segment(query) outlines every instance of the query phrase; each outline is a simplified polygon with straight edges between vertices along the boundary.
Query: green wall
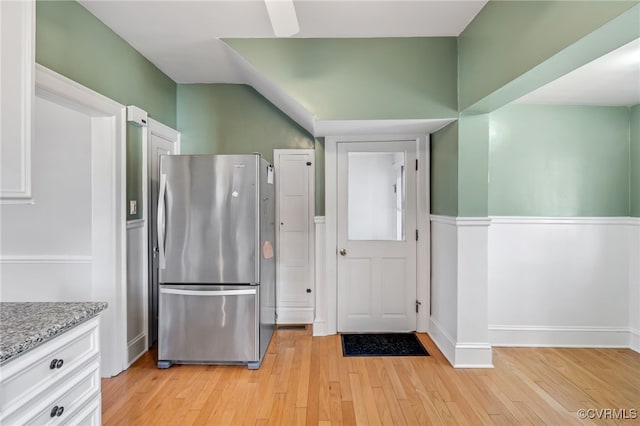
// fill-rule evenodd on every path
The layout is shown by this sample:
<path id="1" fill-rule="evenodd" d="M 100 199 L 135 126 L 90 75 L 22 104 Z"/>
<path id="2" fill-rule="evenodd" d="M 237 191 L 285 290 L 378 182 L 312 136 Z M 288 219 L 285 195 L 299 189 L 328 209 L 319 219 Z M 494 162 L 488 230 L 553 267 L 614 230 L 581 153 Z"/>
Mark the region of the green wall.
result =
<path id="1" fill-rule="evenodd" d="M 178 109 L 178 129 L 181 133 L 181 145 L 183 154 L 228 154 L 260 152 L 267 160 L 273 162 L 273 149 L 316 149 L 316 215 L 324 215 L 324 140 L 315 141 L 306 131 L 253 89 L 245 85 L 219 84 L 179 84 L 177 89 Z"/>
<path id="2" fill-rule="evenodd" d="M 178 129 L 181 133 L 181 145 L 182 153 L 189 154 L 238 154 L 259 152 L 269 161 L 273 162 L 273 149 L 314 148 L 314 139 L 306 131 L 249 86 L 228 84 L 178 84 Z"/>
<path id="3" fill-rule="evenodd" d="M 142 138 L 143 132 L 147 129 L 130 122 L 127 125 L 127 133 L 126 137 L 127 143 L 126 156 L 127 154 L 126 169 L 127 199 L 126 204 L 127 216 L 127 220 L 141 219 L 144 200 L 142 196 L 143 185 L 144 183 L 142 173 Z M 129 207 L 130 200 L 137 200 L 137 210 L 136 214 L 130 214 Z"/>
<path id="4" fill-rule="evenodd" d="M 630 199 L 631 209 L 630 216 L 640 217 L 640 105 L 637 105 L 630 110 Z"/>
<path id="5" fill-rule="evenodd" d="M 124 105 L 135 105 L 147 111 L 150 117 L 171 127 L 176 128 L 176 85 L 173 81 L 77 2 L 73 1 L 36 1 L 36 62 L 61 74 Z M 127 128 L 127 193 L 126 212 L 128 220 L 141 218 L 143 205 L 142 192 L 143 181 L 141 159 L 142 142 L 141 129 L 129 124 Z M 137 214 L 129 215 L 129 200 L 137 200 Z"/>
<path id="6" fill-rule="evenodd" d="M 457 58 L 456 38 L 452 37 L 429 38 L 309 39 L 231 39 L 225 41 L 249 62 L 285 91 L 309 110 L 319 119 L 400 119 L 423 118 L 448 118 L 457 116 L 457 84 L 456 80 Z"/>
<path id="7" fill-rule="evenodd" d="M 454 122 L 431 135 L 430 148 L 430 167 L 431 181 L 430 195 L 431 199 L 430 204 L 432 214 L 450 216 L 458 216 L 458 138 L 459 134 L 458 123 Z"/>
<path id="8" fill-rule="evenodd" d="M 459 129 L 458 154 L 458 215 L 466 217 L 486 217 L 488 213 L 488 168 L 489 136 L 489 114 L 483 114 L 476 115 L 470 114 L 461 114 L 458 121 Z"/>
<path id="9" fill-rule="evenodd" d="M 315 216 L 325 216 L 325 139 L 321 137 L 315 140 L 315 194 Z"/>
<path id="10" fill-rule="evenodd" d="M 176 127 L 176 84 L 110 29 L 79 4 L 72 1 L 36 1 L 36 61 L 41 64 L 124 105 L 135 105 L 147 111 L 151 117 L 171 127 Z"/>
<path id="11" fill-rule="evenodd" d="M 489 186 L 489 214 L 511 216 L 629 216 L 629 107 L 511 105 L 492 113 L 490 119 Z"/>
<path id="12" fill-rule="evenodd" d="M 489 1 L 460 36 L 458 40 L 459 60 L 459 110 L 463 111 L 555 55 L 634 6 L 639 2 L 635 1 Z M 554 64 L 556 69 L 569 65 L 568 71 L 636 38 L 640 29 L 638 22 L 639 11 L 635 12 L 626 19 L 611 26 L 597 43 L 587 43 L 573 53 L 574 57 L 564 59 L 574 64 Z M 542 76 L 542 69 L 538 79 L 551 77 L 554 70 L 545 70 L 549 75 Z M 535 82 L 540 86 L 549 80 Z M 609 47 L 605 42 L 612 43 Z"/>

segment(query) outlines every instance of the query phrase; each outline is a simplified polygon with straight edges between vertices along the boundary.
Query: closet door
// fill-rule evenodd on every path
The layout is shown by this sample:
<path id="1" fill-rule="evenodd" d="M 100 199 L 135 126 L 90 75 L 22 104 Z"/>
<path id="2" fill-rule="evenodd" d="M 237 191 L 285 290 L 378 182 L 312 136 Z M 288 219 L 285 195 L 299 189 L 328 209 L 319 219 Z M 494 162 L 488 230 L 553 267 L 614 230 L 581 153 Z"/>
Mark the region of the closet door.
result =
<path id="1" fill-rule="evenodd" d="M 314 150 L 274 150 L 276 189 L 276 211 L 278 228 L 277 243 L 277 270 L 276 274 L 277 320 L 278 324 L 303 324 L 312 323 L 314 318 L 314 241 L 313 236 L 314 194 Z"/>

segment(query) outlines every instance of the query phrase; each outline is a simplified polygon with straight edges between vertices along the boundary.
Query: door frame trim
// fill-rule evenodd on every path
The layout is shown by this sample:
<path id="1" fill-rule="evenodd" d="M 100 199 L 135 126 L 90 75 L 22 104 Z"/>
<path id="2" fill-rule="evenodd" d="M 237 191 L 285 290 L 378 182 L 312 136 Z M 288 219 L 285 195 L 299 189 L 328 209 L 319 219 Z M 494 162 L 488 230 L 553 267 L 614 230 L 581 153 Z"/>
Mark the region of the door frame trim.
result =
<path id="1" fill-rule="evenodd" d="M 152 183 L 151 168 L 152 136 L 155 135 L 171 143 L 173 148 L 172 155 L 179 155 L 181 150 L 181 133 L 178 131 L 156 120 L 149 118 L 146 132 L 144 132 L 143 151 L 141 160 L 143 169 L 141 174 L 146 177 L 146 183 L 143 187 L 143 217 L 145 221 L 145 228 L 144 232 L 145 240 L 145 250 L 144 259 L 146 259 L 146 264 L 144 270 L 145 293 L 143 297 L 146 301 L 146 309 L 144 315 L 144 327 L 147 338 L 145 349 L 149 349 L 153 337 L 151 331 L 151 314 L 152 294 L 151 290 L 152 280 L 152 270 L 153 266 L 152 257 L 153 252 L 152 243 L 152 237 L 151 233 L 156 231 L 151 228 L 151 219 L 150 214 L 153 210 L 153 206 L 151 206 L 151 187 Z"/>
<path id="2" fill-rule="evenodd" d="M 416 223 L 420 237 L 417 243 L 416 252 L 416 291 L 417 299 L 421 301 L 421 310 L 417 318 L 416 327 L 417 332 L 428 332 L 430 313 L 430 225 L 429 221 L 430 201 L 430 176 L 429 135 L 404 134 L 406 135 L 371 135 L 326 137 L 325 142 L 325 208 L 326 270 L 326 334 L 337 334 L 337 194 L 337 163 L 338 155 L 337 148 L 339 142 L 379 142 L 402 141 L 416 141 L 419 166 L 416 185 L 417 207 Z M 323 317 L 322 313 L 316 313 L 316 317 Z"/>
<path id="3" fill-rule="evenodd" d="M 308 183 L 309 207 L 308 227 L 309 233 L 308 262 L 309 266 L 308 275 L 308 280 L 309 284 L 312 288 L 312 292 L 314 304 L 313 309 L 311 313 L 314 314 L 316 307 L 316 292 L 315 271 L 316 267 L 315 262 L 315 184 L 315 179 L 316 161 L 314 149 L 273 149 L 274 160 L 275 178 L 275 214 L 276 224 L 280 223 L 280 204 L 279 200 L 280 188 L 279 178 L 280 162 L 280 154 L 304 154 L 310 156 L 312 175 Z M 276 291 L 280 267 L 280 229 L 278 225 L 275 235 L 276 248 L 277 252 L 276 257 Z M 295 308 L 295 310 L 300 310 L 300 308 Z M 275 323 L 279 323 L 278 318 Z M 276 301 L 278 297 L 276 292 Z"/>
<path id="4" fill-rule="evenodd" d="M 100 314 L 100 329 L 101 377 L 115 376 L 126 368 L 127 351 L 126 330 L 126 217 L 125 213 L 126 197 L 126 110 L 125 106 L 82 85 L 48 68 L 35 63 L 35 88 L 34 95 L 87 115 L 91 120 L 91 203 L 92 226 L 91 237 L 92 289 L 93 299 L 108 302 L 109 308 Z"/>

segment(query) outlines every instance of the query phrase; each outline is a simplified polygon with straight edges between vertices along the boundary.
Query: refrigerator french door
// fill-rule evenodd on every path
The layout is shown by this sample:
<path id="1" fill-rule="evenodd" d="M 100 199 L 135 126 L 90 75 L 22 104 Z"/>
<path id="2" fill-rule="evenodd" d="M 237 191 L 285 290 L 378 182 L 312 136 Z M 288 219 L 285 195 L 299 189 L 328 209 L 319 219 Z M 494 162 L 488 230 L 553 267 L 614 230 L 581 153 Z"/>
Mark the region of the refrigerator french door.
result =
<path id="1" fill-rule="evenodd" d="M 259 367 L 275 327 L 275 226 L 273 168 L 258 155 L 181 155 L 161 157 L 160 166 L 160 186 L 158 208 L 159 271 L 158 368 L 166 368 L 175 363 L 245 363 L 251 368 Z"/>

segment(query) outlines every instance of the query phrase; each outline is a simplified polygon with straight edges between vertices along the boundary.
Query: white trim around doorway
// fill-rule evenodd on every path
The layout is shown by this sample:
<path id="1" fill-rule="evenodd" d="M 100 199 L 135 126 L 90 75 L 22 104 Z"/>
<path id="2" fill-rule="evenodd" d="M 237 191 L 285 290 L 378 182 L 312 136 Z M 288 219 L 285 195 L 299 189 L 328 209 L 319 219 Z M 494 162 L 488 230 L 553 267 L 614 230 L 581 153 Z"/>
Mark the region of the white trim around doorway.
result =
<path id="1" fill-rule="evenodd" d="M 419 236 L 417 244 L 417 297 L 421 304 L 421 308 L 417 321 L 417 332 L 428 332 L 430 312 L 430 226 L 429 217 L 430 205 L 429 158 L 428 135 L 417 135 L 384 135 L 338 136 L 326 137 L 325 142 L 325 265 L 324 283 L 316 283 L 317 295 L 326 297 L 325 303 L 316 302 L 316 318 L 323 320 L 314 322 L 313 335 L 329 335 L 337 333 L 337 160 L 338 152 L 337 147 L 339 142 L 365 142 L 416 141 L 419 166 L 417 176 L 417 225 Z M 320 285 L 324 285 L 324 289 L 320 289 Z"/>

